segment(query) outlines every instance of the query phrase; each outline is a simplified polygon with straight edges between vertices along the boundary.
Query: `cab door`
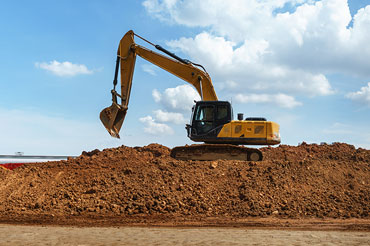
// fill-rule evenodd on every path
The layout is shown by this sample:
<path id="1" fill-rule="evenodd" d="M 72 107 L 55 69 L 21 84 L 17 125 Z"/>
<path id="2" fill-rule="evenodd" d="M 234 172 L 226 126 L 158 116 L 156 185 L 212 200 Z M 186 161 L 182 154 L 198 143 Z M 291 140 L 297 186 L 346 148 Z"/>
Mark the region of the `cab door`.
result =
<path id="1" fill-rule="evenodd" d="M 217 127 L 222 126 L 231 121 L 231 112 L 229 104 L 219 104 L 216 106 L 215 119 L 215 123 L 214 127 Z"/>
<path id="2" fill-rule="evenodd" d="M 193 129 L 194 127 L 198 135 L 203 135 L 209 133 L 214 127 L 215 108 L 214 105 L 199 105 L 196 109 L 195 116 L 194 115 Z"/>

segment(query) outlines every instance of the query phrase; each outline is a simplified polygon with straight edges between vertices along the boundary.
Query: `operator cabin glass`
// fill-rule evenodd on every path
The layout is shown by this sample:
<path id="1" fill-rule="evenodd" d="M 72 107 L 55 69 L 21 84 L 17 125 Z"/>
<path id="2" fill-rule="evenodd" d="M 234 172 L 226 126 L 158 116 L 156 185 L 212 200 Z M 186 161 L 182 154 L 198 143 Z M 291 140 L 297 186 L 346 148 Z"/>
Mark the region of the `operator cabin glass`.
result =
<path id="1" fill-rule="evenodd" d="M 226 105 L 220 105 L 218 106 L 217 107 L 217 114 L 216 119 L 219 120 L 227 120 L 228 116 L 228 106 Z"/>
<path id="2" fill-rule="evenodd" d="M 198 134 L 204 134 L 211 130 L 212 130 L 213 126 L 214 116 L 214 106 L 210 105 L 206 105 L 198 107 L 195 118 L 195 127 Z"/>

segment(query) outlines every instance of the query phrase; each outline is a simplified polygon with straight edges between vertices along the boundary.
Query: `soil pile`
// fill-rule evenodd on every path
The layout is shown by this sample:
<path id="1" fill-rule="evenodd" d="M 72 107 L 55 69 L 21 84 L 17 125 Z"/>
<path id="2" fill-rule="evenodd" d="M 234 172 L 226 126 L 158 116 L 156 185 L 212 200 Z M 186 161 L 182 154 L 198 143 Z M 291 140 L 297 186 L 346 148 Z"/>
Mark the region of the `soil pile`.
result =
<path id="1" fill-rule="evenodd" d="M 284 145 L 274 148 L 269 147 L 261 149 L 264 155 L 264 161 L 258 162 L 220 160 L 216 161 L 180 161 L 169 157 L 170 149 L 164 146 L 156 144 L 134 148 L 123 146 L 116 148 L 83 152 L 79 157 L 63 161 L 34 164 L 26 164 L 12 171 L 0 169 L 0 221 L 6 222 L 47 220 L 81 224 L 98 219 L 125 221 L 132 218 L 140 224 L 153 218 L 164 218 L 168 220 L 186 219 L 195 221 L 205 217 L 233 218 L 269 217 L 286 218 L 359 218 L 370 219 L 370 151 L 342 143 L 326 144 L 302 144 L 297 146 Z"/>

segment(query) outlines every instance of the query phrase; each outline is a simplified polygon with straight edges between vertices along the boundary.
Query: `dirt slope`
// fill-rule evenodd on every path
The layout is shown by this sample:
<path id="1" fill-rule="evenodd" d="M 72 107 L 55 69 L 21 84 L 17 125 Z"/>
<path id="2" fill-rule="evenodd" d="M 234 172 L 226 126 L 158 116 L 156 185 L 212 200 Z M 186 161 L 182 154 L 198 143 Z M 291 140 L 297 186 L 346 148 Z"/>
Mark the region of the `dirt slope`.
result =
<path id="1" fill-rule="evenodd" d="M 169 156 L 170 148 L 156 144 L 134 148 L 123 146 L 117 148 L 85 152 L 79 157 L 65 161 L 31 164 L 27 164 L 12 171 L 0 169 L 0 222 L 41 222 L 79 224 L 93 223 L 98 219 L 118 223 L 128 221 L 142 223 L 153 220 L 179 221 L 184 220 L 195 221 L 208 217 L 235 219 L 252 218 L 356 218 L 369 219 L 370 205 L 370 150 L 357 149 L 350 145 L 341 143 L 317 145 L 304 143 L 298 146 L 288 146 L 284 145 L 274 148 L 262 148 L 265 160 L 261 162 L 229 161 L 222 160 L 210 162 L 204 161 L 178 161 Z"/>

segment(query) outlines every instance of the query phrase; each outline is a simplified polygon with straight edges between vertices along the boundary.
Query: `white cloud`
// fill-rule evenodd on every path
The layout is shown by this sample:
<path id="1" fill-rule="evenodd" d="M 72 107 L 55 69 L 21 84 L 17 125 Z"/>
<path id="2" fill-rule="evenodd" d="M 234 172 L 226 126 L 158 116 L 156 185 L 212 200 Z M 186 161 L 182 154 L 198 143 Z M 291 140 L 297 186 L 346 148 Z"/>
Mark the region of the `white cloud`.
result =
<path id="1" fill-rule="evenodd" d="M 237 102 L 244 103 L 268 103 L 277 105 L 284 108 L 293 108 L 297 106 L 301 106 L 303 104 L 300 102 L 296 101 L 294 97 L 280 93 L 275 95 L 269 94 L 250 94 L 246 95 L 242 94 L 237 94 L 235 98 Z"/>
<path id="2" fill-rule="evenodd" d="M 277 91 L 288 96 L 324 96 L 335 92 L 326 75 L 336 73 L 342 74 L 370 76 L 370 47 L 368 43 L 370 36 L 370 5 L 358 11 L 352 19 L 350 13 L 347 0 L 323 0 L 319 1 L 303 0 L 298 1 L 286 0 L 259 1 L 255 0 L 206 0 L 202 1 L 190 0 L 186 1 L 172 0 L 147 0 L 143 4 L 148 12 L 155 17 L 170 23 L 192 27 L 200 27 L 204 30 L 193 37 L 183 37 L 166 43 L 173 49 L 177 49 L 188 55 L 196 62 L 204 65 L 220 88 L 233 94 L 246 92 L 254 94 L 276 94 Z M 282 12 L 287 8 L 290 12 Z M 354 26 L 349 26 L 352 20 Z M 227 85 L 231 82 L 233 86 Z"/>
<path id="3" fill-rule="evenodd" d="M 173 112 L 168 112 L 161 110 L 155 110 L 153 112 L 156 120 L 160 122 L 168 122 L 177 124 L 181 124 L 185 123 L 185 119 L 183 115 L 184 114 Z"/>
<path id="4" fill-rule="evenodd" d="M 178 40 L 167 42 L 170 47 L 179 49 L 189 54 L 193 57 L 198 59 L 204 55 L 218 67 L 222 67 L 225 65 L 230 65 L 232 61 L 233 50 L 233 46 L 235 46 L 235 43 L 226 40 L 222 37 L 216 37 L 209 34 L 203 31 L 194 38 L 185 38 L 183 37 Z"/>
<path id="5" fill-rule="evenodd" d="M 194 100 L 200 100 L 200 97 L 198 93 L 194 88 L 189 85 L 181 85 L 174 88 L 168 88 L 162 93 L 157 90 L 153 90 L 152 95 L 155 101 L 155 102 L 159 103 L 164 106 L 166 110 L 174 112 L 189 112 L 194 104 Z"/>
<path id="6" fill-rule="evenodd" d="M 143 71 L 150 74 L 151 75 L 155 76 L 157 75 L 156 72 L 156 67 L 154 65 L 150 64 L 142 64 L 142 66 L 141 66 Z"/>
<path id="7" fill-rule="evenodd" d="M 167 125 L 162 123 L 158 123 L 150 116 L 146 116 L 138 119 L 145 125 L 144 130 L 147 133 L 155 135 L 170 135 L 174 134 L 174 132 L 172 128 Z"/>
<path id="8" fill-rule="evenodd" d="M 362 87 L 360 90 L 356 92 L 352 92 L 347 94 L 346 97 L 351 99 L 354 101 L 359 103 L 370 107 L 370 81 L 367 85 L 367 86 Z"/>
<path id="9" fill-rule="evenodd" d="M 35 63 L 35 67 L 43 69 L 46 70 L 58 76 L 64 77 L 65 76 L 70 76 L 68 77 L 74 76 L 80 74 L 92 74 L 93 72 L 94 71 L 88 69 L 85 65 L 81 64 L 74 64 L 68 61 L 63 62 L 59 62 L 55 60 L 48 63 L 44 62 L 40 63 L 39 62 Z"/>
<path id="10" fill-rule="evenodd" d="M 183 113 L 190 114 L 191 109 L 194 104 L 194 100 L 200 100 L 200 97 L 196 90 L 190 85 L 181 85 L 174 88 L 168 88 L 161 92 L 156 89 L 152 90 L 152 95 L 155 102 L 159 104 L 163 109 L 154 110 L 153 112 L 154 116 L 153 117 L 149 115 L 145 117 L 139 119 L 145 126 L 144 131 L 151 134 L 157 135 L 170 134 L 174 133 L 173 129 L 165 123 L 174 124 L 184 124 L 186 121 L 184 117 Z"/>
<path id="11" fill-rule="evenodd" d="M 177 41 L 167 42 L 170 47 L 180 49 L 190 55 L 195 60 L 203 64 L 208 64 L 207 68 L 212 76 L 215 75 L 218 81 L 225 81 L 219 87 L 227 91 L 236 92 L 240 92 L 240 90 L 254 90 L 257 92 L 263 91 L 270 92 L 278 90 L 290 94 L 307 94 L 311 96 L 320 95 L 328 95 L 333 93 L 331 86 L 325 75 L 302 70 L 294 69 L 287 66 L 265 60 L 271 55 L 268 43 L 264 40 L 246 40 L 241 46 L 234 49 L 234 44 L 208 34 L 202 33 L 193 38 L 182 38 Z M 232 86 L 229 85 L 232 80 Z"/>
<path id="12" fill-rule="evenodd" d="M 152 92 L 152 95 L 155 102 L 157 102 L 157 103 L 161 101 L 161 93 L 156 89 L 155 88 Z"/>
<path id="13" fill-rule="evenodd" d="M 271 14 L 274 9 L 283 7 L 287 3 L 294 5 L 302 1 L 280 0 L 259 1 L 257 0 L 231 0 L 227 1 L 219 0 L 189 0 L 185 1 L 177 0 L 147 0 L 142 3 L 147 11 L 155 17 L 163 21 L 170 23 L 174 23 L 191 27 L 210 27 L 212 32 L 216 32 L 224 36 L 229 36 L 235 39 L 243 39 L 243 34 L 239 31 L 253 31 L 253 27 L 256 23 L 259 27 L 269 28 L 262 25 L 263 23 L 267 24 L 266 18 L 271 17 Z"/>

